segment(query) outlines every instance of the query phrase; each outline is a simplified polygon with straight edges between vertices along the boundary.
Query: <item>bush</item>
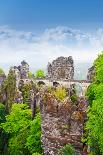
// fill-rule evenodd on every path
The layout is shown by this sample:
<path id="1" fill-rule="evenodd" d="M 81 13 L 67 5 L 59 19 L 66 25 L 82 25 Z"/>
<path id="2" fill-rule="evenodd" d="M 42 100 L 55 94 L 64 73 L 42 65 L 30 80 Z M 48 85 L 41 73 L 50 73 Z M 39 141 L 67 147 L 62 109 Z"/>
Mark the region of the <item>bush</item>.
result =
<path id="1" fill-rule="evenodd" d="M 65 146 L 59 151 L 58 155 L 76 155 L 75 152 L 75 150 L 72 145 L 68 144 Z"/>
<path id="2" fill-rule="evenodd" d="M 44 78 L 45 76 L 44 71 L 40 69 L 36 71 L 36 76 L 35 74 L 36 78 Z"/>
<path id="3" fill-rule="evenodd" d="M 61 87 L 57 87 L 56 90 L 53 91 L 53 93 L 57 99 L 60 99 L 58 100 L 62 101 L 66 98 L 67 94 L 66 90 L 64 89 L 66 88 Z"/>

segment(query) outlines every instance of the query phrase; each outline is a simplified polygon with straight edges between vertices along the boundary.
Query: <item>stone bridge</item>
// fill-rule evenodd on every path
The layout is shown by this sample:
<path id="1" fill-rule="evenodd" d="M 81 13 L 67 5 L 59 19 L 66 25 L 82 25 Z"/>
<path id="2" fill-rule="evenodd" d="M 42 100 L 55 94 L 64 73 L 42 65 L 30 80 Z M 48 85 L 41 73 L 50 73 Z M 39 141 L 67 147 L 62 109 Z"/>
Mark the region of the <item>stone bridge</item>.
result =
<path id="1" fill-rule="evenodd" d="M 79 96 L 84 96 L 85 93 L 87 89 L 90 84 L 90 81 L 84 80 L 56 80 L 42 79 L 36 79 L 36 82 L 39 84 L 43 84 L 49 86 L 59 86 L 57 85 L 63 86 L 67 88 L 70 88 L 71 85 L 75 84 L 75 86 L 79 86 L 81 89 L 80 93 L 79 91 Z"/>

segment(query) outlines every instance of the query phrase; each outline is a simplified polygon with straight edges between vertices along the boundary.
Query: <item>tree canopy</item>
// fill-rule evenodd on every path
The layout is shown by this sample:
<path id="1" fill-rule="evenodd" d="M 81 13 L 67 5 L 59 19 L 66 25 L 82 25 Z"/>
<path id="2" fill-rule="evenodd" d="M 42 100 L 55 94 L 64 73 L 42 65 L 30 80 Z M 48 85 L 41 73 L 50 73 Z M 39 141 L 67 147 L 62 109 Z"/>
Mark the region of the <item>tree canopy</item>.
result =
<path id="1" fill-rule="evenodd" d="M 0 75 L 4 75 L 5 74 L 2 68 L 0 68 Z"/>
<path id="2" fill-rule="evenodd" d="M 40 114 L 36 114 L 38 115 L 32 121 L 32 116 L 31 111 L 28 107 L 27 104 L 13 104 L 10 114 L 9 113 L 6 117 L 6 121 L 3 123 L 1 123 L 1 128 L 9 135 L 8 144 L 8 153 L 11 155 L 27 155 L 38 152 L 39 153 L 41 153 L 42 149 L 41 148 L 41 143 L 40 139 L 41 135 L 41 127 L 40 118 Z"/>
<path id="3" fill-rule="evenodd" d="M 38 70 L 37 70 L 35 75 L 37 79 L 38 78 L 44 78 L 45 76 L 44 71 L 40 69 Z"/>
<path id="4" fill-rule="evenodd" d="M 88 98 L 89 102 L 89 106 L 87 115 L 88 117 L 88 119 L 86 125 L 87 138 L 86 141 L 89 146 L 90 146 L 92 154 L 95 155 L 102 155 L 103 153 L 103 54 L 102 54 L 98 56 L 98 57 L 94 62 L 95 69 L 96 73 L 93 81 L 91 85 L 90 85 L 86 94 Z"/>

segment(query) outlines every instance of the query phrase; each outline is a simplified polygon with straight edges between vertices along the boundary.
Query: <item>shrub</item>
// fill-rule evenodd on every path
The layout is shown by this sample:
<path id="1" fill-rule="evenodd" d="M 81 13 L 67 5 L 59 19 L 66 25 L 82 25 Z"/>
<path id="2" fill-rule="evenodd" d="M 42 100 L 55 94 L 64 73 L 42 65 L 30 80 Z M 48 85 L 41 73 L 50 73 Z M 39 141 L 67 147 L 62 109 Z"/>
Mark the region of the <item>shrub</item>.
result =
<path id="1" fill-rule="evenodd" d="M 54 89 L 53 95 L 54 94 L 56 98 L 57 98 L 61 101 L 62 101 L 66 98 L 67 94 L 66 90 L 64 89 L 66 88 L 61 87 L 57 87 L 55 91 Z"/>
<path id="2" fill-rule="evenodd" d="M 72 145 L 68 144 L 65 146 L 59 151 L 58 155 L 76 155 L 75 152 L 75 150 Z"/>
<path id="3" fill-rule="evenodd" d="M 35 74 L 36 78 L 44 78 L 45 76 L 44 71 L 40 69 L 36 71 L 36 76 Z"/>

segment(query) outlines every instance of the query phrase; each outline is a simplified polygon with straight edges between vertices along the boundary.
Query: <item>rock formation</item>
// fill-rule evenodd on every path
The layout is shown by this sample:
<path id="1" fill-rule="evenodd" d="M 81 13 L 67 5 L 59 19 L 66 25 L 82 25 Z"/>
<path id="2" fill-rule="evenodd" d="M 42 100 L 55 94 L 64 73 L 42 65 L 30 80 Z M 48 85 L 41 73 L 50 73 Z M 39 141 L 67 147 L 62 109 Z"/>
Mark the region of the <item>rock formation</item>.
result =
<path id="1" fill-rule="evenodd" d="M 74 105 L 69 98 L 65 99 L 65 101 L 61 102 L 58 100 L 51 94 L 45 91 L 45 92 L 42 97 L 41 104 L 41 108 L 42 126 L 42 141 L 43 145 L 44 155 L 57 155 L 58 151 L 65 145 L 69 143 L 73 145 L 76 151 L 76 155 L 82 155 L 83 153 L 83 145 L 81 141 L 81 138 L 83 134 L 83 125 L 85 120 L 86 114 L 86 105 L 83 98 L 78 101 L 78 105 Z"/>
<path id="2" fill-rule="evenodd" d="M 6 75 L 4 74 L 2 75 L 0 75 L 0 86 L 6 78 Z"/>
<path id="3" fill-rule="evenodd" d="M 21 62 L 21 66 L 18 66 L 19 72 L 20 70 L 21 79 L 28 79 L 29 71 L 29 66 L 27 62 L 23 61 Z"/>
<path id="4" fill-rule="evenodd" d="M 95 75 L 95 67 L 93 65 L 92 67 L 88 69 L 87 80 L 91 82 L 93 79 Z"/>
<path id="5" fill-rule="evenodd" d="M 73 60 L 71 56 L 67 57 L 59 57 L 51 63 L 48 63 L 47 72 L 48 70 L 48 78 L 53 79 L 51 80 L 64 79 L 73 79 L 74 75 L 74 64 Z"/>

